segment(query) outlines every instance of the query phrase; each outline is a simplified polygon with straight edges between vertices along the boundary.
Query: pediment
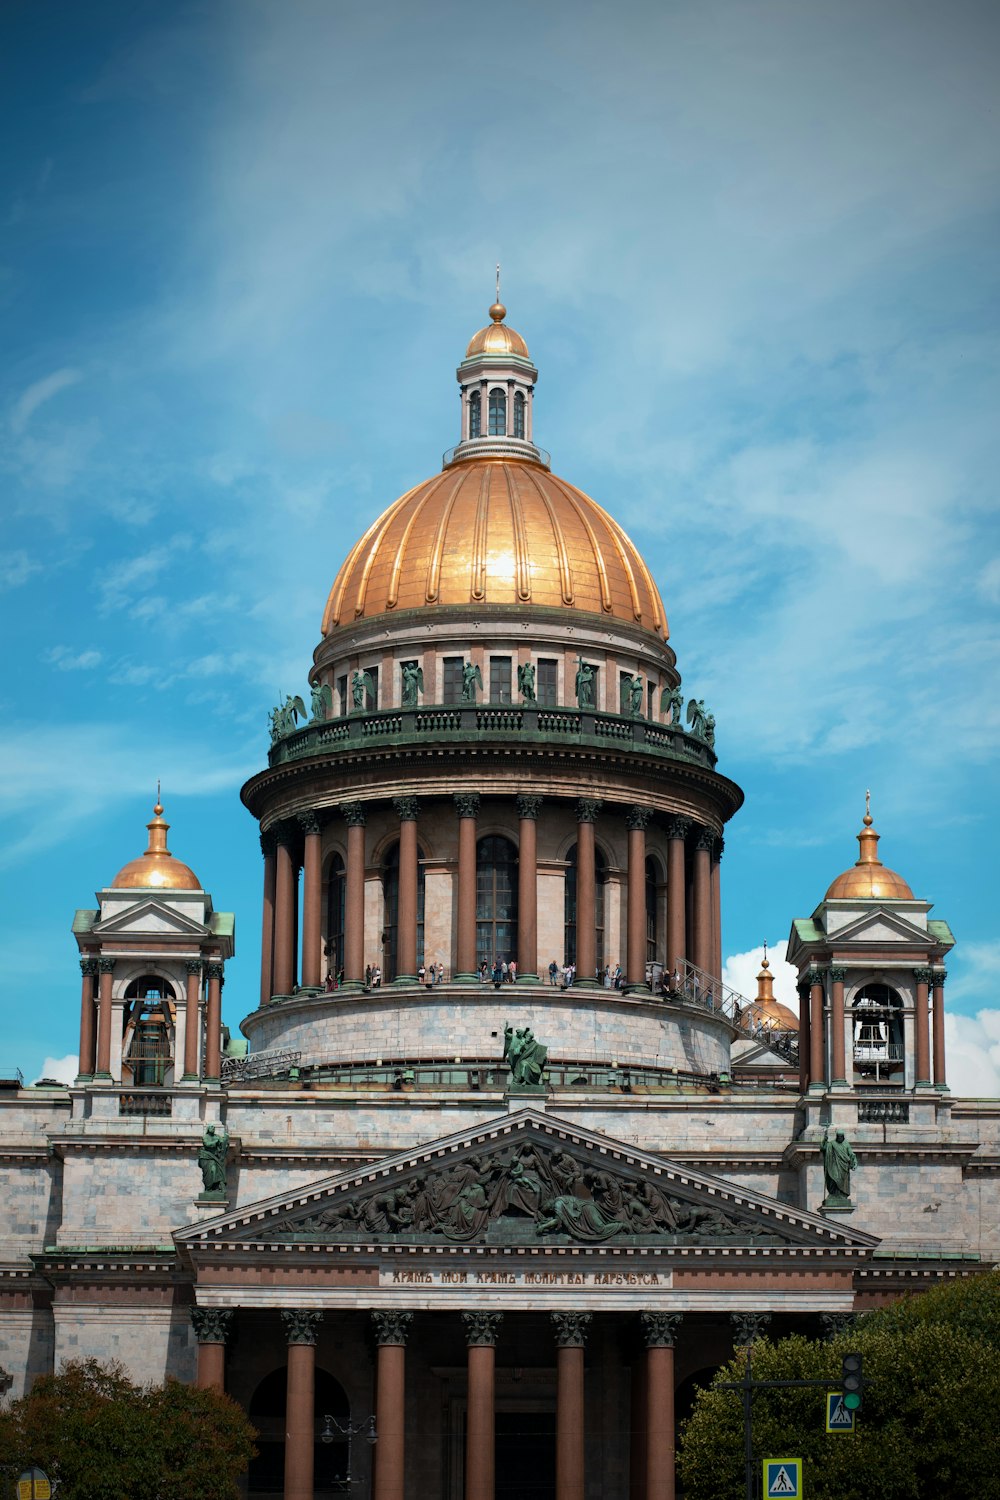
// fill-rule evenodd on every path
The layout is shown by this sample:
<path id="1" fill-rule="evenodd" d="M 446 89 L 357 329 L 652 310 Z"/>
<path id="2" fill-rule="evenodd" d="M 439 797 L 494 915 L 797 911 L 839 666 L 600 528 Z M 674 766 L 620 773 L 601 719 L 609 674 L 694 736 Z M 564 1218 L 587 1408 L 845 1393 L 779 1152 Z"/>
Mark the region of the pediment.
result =
<path id="1" fill-rule="evenodd" d="M 179 1247 L 289 1249 L 308 1246 L 353 1248 L 486 1246 L 511 1251 L 527 1247 L 636 1249 L 704 1246 L 869 1251 L 878 1240 L 727 1182 L 578 1127 L 549 1114 L 526 1110 L 322 1180 L 289 1195 L 272 1198 L 174 1235 Z"/>
<path id="2" fill-rule="evenodd" d="M 910 922 L 898 912 L 880 907 L 863 911 L 829 933 L 828 939 L 838 950 L 848 944 L 900 944 L 925 950 L 932 941 L 926 930 Z"/>
<path id="3" fill-rule="evenodd" d="M 178 936 L 204 938 L 209 930 L 204 924 L 194 920 L 173 908 L 151 899 L 144 899 L 104 920 L 96 923 L 92 930 L 95 935 L 106 936 L 127 936 L 132 935 L 148 937 Z"/>

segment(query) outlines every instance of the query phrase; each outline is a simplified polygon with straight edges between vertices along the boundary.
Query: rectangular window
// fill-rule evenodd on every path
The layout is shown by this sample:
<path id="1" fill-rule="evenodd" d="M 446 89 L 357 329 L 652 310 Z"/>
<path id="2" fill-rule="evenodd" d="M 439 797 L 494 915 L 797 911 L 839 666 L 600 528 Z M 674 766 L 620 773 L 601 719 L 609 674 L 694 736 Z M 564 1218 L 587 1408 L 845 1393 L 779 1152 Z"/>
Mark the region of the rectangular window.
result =
<path id="1" fill-rule="evenodd" d="M 647 716 L 650 720 L 654 719 L 655 685 L 651 680 L 647 679 Z"/>
<path id="2" fill-rule="evenodd" d="M 536 690 L 538 705 L 548 707 L 555 706 L 558 701 L 558 662 L 554 659 L 539 659 L 537 665 L 537 679 Z"/>
<path id="3" fill-rule="evenodd" d="M 512 671 L 511 657 L 491 657 L 489 672 L 489 702 L 494 703 L 511 703 Z"/>
<path id="4" fill-rule="evenodd" d="M 367 711 L 375 711 L 378 707 L 379 669 L 375 666 L 364 668 L 365 673 L 370 680 L 370 685 L 366 686 L 366 699 L 365 706 Z"/>
<path id="5" fill-rule="evenodd" d="M 453 705 L 462 703 L 463 669 L 463 657 L 444 657 L 443 662 L 443 691 L 442 702 L 447 705 Z"/>
<path id="6" fill-rule="evenodd" d="M 338 711 L 340 716 L 346 715 L 348 711 L 348 678 L 346 674 L 337 678 Z"/>

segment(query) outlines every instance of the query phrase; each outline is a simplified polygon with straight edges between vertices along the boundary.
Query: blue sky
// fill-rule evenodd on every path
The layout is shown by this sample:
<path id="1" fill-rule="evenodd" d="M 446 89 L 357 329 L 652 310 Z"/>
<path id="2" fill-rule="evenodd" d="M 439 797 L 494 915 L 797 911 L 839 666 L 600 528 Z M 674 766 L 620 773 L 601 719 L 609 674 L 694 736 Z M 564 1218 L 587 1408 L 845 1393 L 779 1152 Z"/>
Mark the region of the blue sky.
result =
<path id="1" fill-rule="evenodd" d="M 1000 135 L 996 98 L 1000 10 L 987 3 L 794 3 L 790 0 L 422 6 L 308 1 L 9 3 L 0 14 L 0 307 L 4 332 L 0 374 L 0 595 L 4 648 L 0 725 L 2 1065 L 49 1072 L 76 1047 L 79 981 L 70 918 L 143 844 L 157 777 L 162 779 L 173 848 L 237 917 L 238 951 L 224 995 L 230 1025 L 255 1005 L 260 889 L 258 838 L 237 788 L 265 759 L 267 710 L 281 692 L 302 692 L 327 590 L 352 540 L 398 493 L 434 471 L 458 434 L 454 368 L 492 298 L 494 262 L 503 262 L 503 296 L 540 369 L 535 430 L 557 469 L 613 511 L 639 544 L 662 588 L 685 685 L 716 712 L 721 765 L 748 793 L 726 843 L 723 923 L 732 976 L 746 989 L 763 939 L 776 946 L 851 861 L 868 785 L 885 857 L 957 932 L 949 990 L 952 1079 L 972 1093 L 1000 1092 L 996 839 L 1000 569 L 997 542 Z"/>

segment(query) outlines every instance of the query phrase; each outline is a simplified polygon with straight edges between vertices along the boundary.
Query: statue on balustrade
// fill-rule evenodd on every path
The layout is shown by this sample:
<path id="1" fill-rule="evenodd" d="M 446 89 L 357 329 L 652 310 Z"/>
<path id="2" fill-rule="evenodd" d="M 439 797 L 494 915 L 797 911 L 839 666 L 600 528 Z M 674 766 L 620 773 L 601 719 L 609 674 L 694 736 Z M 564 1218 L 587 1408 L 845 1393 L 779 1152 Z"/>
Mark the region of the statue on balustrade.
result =
<path id="1" fill-rule="evenodd" d="M 714 748 L 715 740 L 715 716 L 705 711 L 704 699 L 692 699 L 688 702 L 687 713 L 687 721 L 694 736 L 703 740 L 710 748 Z"/>
<path id="2" fill-rule="evenodd" d="M 504 1056 L 510 1068 L 510 1080 L 513 1085 L 539 1085 L 547 1058 L 547 1048 L 541 1045 L 535 1037 L 530 1027 L 512 1029 L 508 1022 L 504 1024 Z"/>
<path id="3" fill-rule="evenodd" d="M 406 661 L 401 664 L 402 682 L 402 706 L 407 707 L 416 707 L 418 703 L 418 695 L 423 693 L 424 687 L 422 667 L 415 661 Z"/>
<path id="4" fill-rule="evenodd" d="M 578 669 L 576 675 L 576 693 L 578 705 L 581 709 L 594 708 L 596 704 L 596 671 L 592 665 L 583 661 L 582 657 L 578 657 Z"/>
<path id="5" fill-rule="evenodd" d="M 536 704 L 536 690 L 535 686 L 536 672 L 535 665 L 529 662 L 518 666 L 517 673 L 518 688 L 524 704 Z"/>
<path id="6" fill-rule="evenodd" d="M 683 693 L 679 685 L 669 692 L 665 689 L 661 694 L 660 705 L 661 712 L 669 712 L 669 721 L 671 726 L 675 728 L 682 728 L 683 706 Z"/>
<path id="7" fill-rule="evenodd" d="M 477 687 L 481 689 L 483 685 L 482 673 L 480 667 L 470 662 L 464 662 L 463 667 L 462 696 L 463 702 L 472 703 L 476 702 L 476 693 Z"/>
<path id="8" fill-rule="evenodd" d="M 317 682 L 312 685 L 311 696 L 312 722 L 323 721 L 330 716 L 333 706 L 333 692 L 328 682 Z"/>
<path id="9" fill-rule="evenodd" d="M 352 703 L 355 710 L 365 709 L 368 696 L 374 701 L 376 693 L 374 678 L 370 672 L 355 670 L 352 675 Z"/>
<path id="10" fill-rule="evenodd" d="M 198 1153 L 197 1161 L 203 1177 L 203 1196 L 225 1197 L 226 1188 L 226 1161 L 229 1144 L 229 1136 L 222 1123 L 218 1125 L 208 1124 L 203 1133 L 201 1146 Z"/>
<path id="11" fill-rule="evenodd" d="M 641 715 L 643 707 L 643 681 L 640 675 L 626 677 L 622 684 L 622 712 L 633 717 Z"/>
<path id="12" fill-rule="evenodd" d="M 856 1156 L 842 1129 L 838 1129 L 831 1141 L 828 1129 L 824 1133 L 822 1144 L 822 1155 L 826 1195 L 823 1202 L 823 1207 L 851 1207 L 850 1190 L 850 1173 L 858 1167 Z"/>
<path id="13" fill-rule="evenodd" d="M 270 735 L 272 745 L 295 730 L 298 718 L 306 719 L 306 709 L 302 697 L 286 695 L 284 703 L 276 706 L 269 714 Z"/>

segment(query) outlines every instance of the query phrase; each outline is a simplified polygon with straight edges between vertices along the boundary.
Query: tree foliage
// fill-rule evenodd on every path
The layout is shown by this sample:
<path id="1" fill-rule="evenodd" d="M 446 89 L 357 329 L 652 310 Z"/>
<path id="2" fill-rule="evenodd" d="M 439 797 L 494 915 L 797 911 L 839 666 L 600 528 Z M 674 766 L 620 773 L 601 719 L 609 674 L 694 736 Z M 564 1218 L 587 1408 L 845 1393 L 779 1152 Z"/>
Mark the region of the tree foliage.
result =
<path id="1" fill-rule="evenodd" d="M 239 1479 L 253 1457 L 255 1432 L 241 1407 L 226 1396 L 170 1380 L 163 1386 L 136 1387 L 121 1366 L 91 1360 L 67 1363 L 57 1375 L 39 1378 L 29 1394 L 0 1412 L 0 1468 L 11 1477 L 35 1464 L 60 1481 L 59 1500 L 237 1500 Z"/>
<path id="2" fill-rule="evenodd" d="M 761 1390 L 753 1395 L 753 1442 L 756 1475 L 764 1457 L 802 1457 L 805 1494 L 815 1500 L 937 1500 L 946 1495 L 1000 1500 L 996 1426 L 1000 1400 L 1000 1277 L 994 1273 L 916 1297 L 864 1318 L 853 1331 L 825 1344 L 796 1336 L 774 1343 L 764 1339 L 753 1346 L 752 1367 L 756 1379 L 828 1379 L 838 1387 L 843 1354 L 856 1349 L 864 1357 L 864 1401 L 854 1434 L 826 1434 L 824 1392 L 819 1389 Z M 743 1500 L 745 1488 L 742 1394 L 718 1389 L 719 1382 L 741 1380 L 746 1361 L 742 1351 L 699 1396 L 681 1437 L 678 1466 L 687 1500 Z"/>

